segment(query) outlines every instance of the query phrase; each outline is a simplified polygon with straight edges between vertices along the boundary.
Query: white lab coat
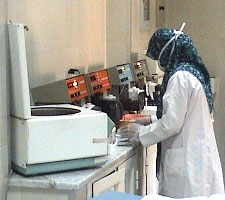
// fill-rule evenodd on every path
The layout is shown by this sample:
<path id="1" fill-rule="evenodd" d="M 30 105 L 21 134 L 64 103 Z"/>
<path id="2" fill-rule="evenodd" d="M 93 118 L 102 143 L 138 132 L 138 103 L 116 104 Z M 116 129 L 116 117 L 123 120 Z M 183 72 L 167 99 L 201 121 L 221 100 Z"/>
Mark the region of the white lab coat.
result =
<path id="1" fill-rule="evenodd" d="M 179 198 L 179 200 L 223 200 L 225 199 L 225 195 L 223 194 L 215 194 L 209 197 L 201 196 L 197 197 L 183 198 Z M 159 195 L 155 194 L 152 194 L 148 195 L 142 198 L 141 200 L 174 200 L 178 198 L 172 198 Z"/>
<path id="2" fill-rule="evenodd" d="M 163 114 L 162 118 L 153 123 L 148 126 L 142 126 L 140 135 L 139 135 L 141 142 L 145 147 L 156 143 L 161 142 L 161 155 L 159 189 L 159 194 L 176 198 L 200 196 L 209 196 L 216 193 L 224 193 L 224 186 L 221 165 L 213 129 L 212 119 L 208 109 L 208 105 L 204 90 L 199 80 L 189 72 L 183 71 L 177 71 L 170 79 L 167 86 L 167 89 L 163 97 Z"/>

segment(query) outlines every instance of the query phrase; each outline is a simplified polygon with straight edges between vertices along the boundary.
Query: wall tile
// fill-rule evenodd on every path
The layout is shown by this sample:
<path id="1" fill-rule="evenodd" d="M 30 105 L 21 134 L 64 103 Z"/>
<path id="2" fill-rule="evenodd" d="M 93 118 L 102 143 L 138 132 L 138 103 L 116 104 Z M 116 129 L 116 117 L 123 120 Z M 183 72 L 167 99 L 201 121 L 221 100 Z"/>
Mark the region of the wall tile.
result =
<path id="1" fill-rule="evenodd" d="M 78 36 L 79 32 L 78 25 L 78 1 L 70 0 L 66 1 L 64 1 L 65 7 L 65 28 L 64 33 L 65 31 L 65 48 L 71 48 L 78 47 Z"/>
<path id="2" fill-rule="evenodd" d="M 103 55 L 105 54 L 101 52 L 106 50 L 103 47 L 102 41 L 104 40 L 103 32 L 101 29 L 102 23 L 102 19 L 100 19 L 104 16 L 102 13 L 102 9 L 101 0 L 95 1 L 91 0 L 93 1 L 79 1 L 79 10 L 78 14 L 79 14 L 78 20 L 79 38 L 79 56 L 80 68 L 85 72 L 91 71 L 88 68 L 89 66 L 96 65 L 96 63 L 104 63 L 102 56 Z"/>
<path id="3" fill-rule="evenodd" d="M 63 53 L 64 53 L 65 63 L 65 69 L 67 72 L 70 68 L 74 68 L 79 69 L 79 57 L 78 48 L 67 48 L 69 49 L 65 49 Z"/>
<path id="4" fill-rule="evenodd" d="M 0 133 L 0 148 L 5 147 L 7 144 L 7 103 L 8 101 L 6 93 L 7 93 L 6 76 L 7 57 L 6 46 L 6 33 L 5 16 L 4 3 L 0 3 L 0 80 L 1 84 L 0 89 L 0 102 L 2 106 L 1 105 L 0 114 L 0 128 L 1 126 Z M 1 195 L 1 191 L 0 193 Z"/>
<path id="5" fill-rule="evenodd" d="M 7 85 L 7 64 L 8 64 L 7 60 L 8 54 L 7 56 L 6 43 L 6 23 L 5 25 L 6 19 L 6 2 L 4 1 L 0 1 L 0 83 L 1 81 L 0 90 L 0 101 L 1 105 L 0 114 L 0 128 L 1 126 L 0 133 L 0 149 L 4 147 L 5 148 L 8 144 L 8 138 L 7 133 L 8 129 L 8 118 L 7 120 L 8 114 L 8 105 Z M 9 162 L 2 162 L 3 165 L 7 166 Z M 2 190 L 2 186 L 0 186 L 0 197 Z M 5 179 L 1 180 L 4 181 L 4 180 Z"/>
<path id="6" fill-rule="evenodd" d="M 8 8 L 8 19 L 9 19 L 14 23 L 22 23 L 28 26 L 30 26 L 32 23 L 33 25 L 34 15 L 34 1 L 27 0 L 23 0 L 18 3 L 18 1 L 14 0 L 7 0 Z"/>
<path id="7" fill-rule="evenodd" d="M 107 43 L 106 50 L 106 57 L 108 58 L 107 61 L 106 65 L 108 69 L 109 66 L 110 67 L 120 64 L 126 63 L 127 62 L 126 59 L 126 44 L 120 43 L 109 43 L 108 45 Z"/>
<path id="8" fill-rule="evenodd" d="M 137 47 L 138 43 L 139 30 L 138 21 L 138 1 L 134 0 L 131 0 L 131 52 L 138 52 L 138 45 Z"/>
<path id="9" fill-rule="evenodd" d="M 76 53 L 79 57 L 75 56 L 76 64 L 78 64 L 81 71 L 88 71 L 88 67 L 94 65 L 99 65 L 104 66 L 105 58 L 105 30 L 105 6 L 106 2 L 102 0 L 47 0 L 34 0 L 36 1 L 22 0 L 19 5 L 15 0 L 9 0 L 9 18 L 16 22 L 26 23 L 29 22 L 28 24 L 30 31 L 26 33 L 26 47 L 30 86 L 33 87 L 54 81 L 65 76 L 64 71 L 67 70 L 69 64 L 73 64 L 72 58 L 68 59 L 65 53 L 71 51 L 68 49 L 76 49 Z M 60 57 L 64 61 L 58 61 Z"/>
<path id="10" fill-rule="evenodd" d="M 35 1 L 34 20 L 34 25 L 33 38 L 35 46 L 34 45 L 33 50 L 40 51 L 43 49 L 47 50 L 51 50 L 52 48 L 52 31 L 53 31 L 51 26 L 52 24 L 52 6 L 50 3 L 53 1 L 36 0 L 38 1 Z"/>
<path id="11" fill-rule="evenodd" d="M 129 19 L 126 19 L 126 9 L 127 11 L 126 3 L 130 0 L 116 0 L 106 2 L 103 0 L 48 0 L 37 0 L 33 1 L 27 0 L 22 0 L 19 5 L 15 0 L 9 0 L 9 18 L 11 18 L 22 23 L 27 23 L 30 27 L 30 31 L 26 33 L 26 39 L 27 53 L 31 86 L 37 86 L 48 82 L 52 82 L 65 75 L 60 75 L 61 71 L 67 69 L 66 62 L 73 63 L 64 57 L 64 67 L 58 67 L 59 73 L 53 70 L 55 66 L 57 51 L 65 52 L 69 49 L 77 49 L 79 63 L 79 67 L 84 71 L 88 71 L 88 66 L 97 65 L 105 66 L 106 49 L 105 42 L 106 38 L 110 43 L 127 44 L 127 31 L 124 27 L 127 27 Z M 131 7 L 133 14 L 131 22 L 132 24 L 132 41 L 134 44 L 138 44 L 142 41 L 146 42 L 148 33 L 142 33 L 134 30 L 138 29 L 138 22 L 137 18 L 138 14 L 138 6 L 137 1 L 131 0 Z M 106 24 L 105 13 L 106 9 L 112 14 L 117 13 L 113 15 L 107 15 L 107 18 L 112 24 L 107 23 L 107 33 L 105 28 Z M 129 51 L 134 47 L 127 45 L 126 51 Z M 120 57 L 124 56 L 124 51 Z M 126 57 L 130 55 L 126 52 Z"/>
<path id="12" fill-rule="evenodd" d="M 7 101 L 8 103 L 6 92 L 6 84 L 1 84 L 0 92 L 2 95 L 0 96 L 0 100 L 2 107 L 1 105 L 0 120 L 0 128 L 1 126 L 0 133 L 0 148 L 6 146 L 8 142 L 7 141 L 7 108 Z M 1 76 L 0 77 L 0 82 L 2 83 L 6 83 L 6 69 L 2 67 L 1 67 L 0 68 L 0 72 Z M 5 65 L 1 65 L 1 64 L 5 64 L 1 62 L 0 63 L 1 66 L 3 66 Z"/>
<path id="13" fill-rule="evenodd" d="M 50 28 L 52 32 L 51 39 L 51 45 L 53 50 L 66 48 L 65 47 L 65 29 L 66 13 L 65 0 L 53 0 L 51 4 L 51 17 Z"/>
<path id="14" fill-rule="evenodd" d="M 225 74 L 224 65 L 225 59 L 224 61 L 225 55 L 225 43 L 220 41 L 225 41 L 225 36 L 222 37 L 217 39 L 219 40 L 218 45 L 217 53 L 220 54 L 219 59 L 216 61 L 220 63 L 220 65 L 216 67 L 218 68 L 216 76 L 217 78 L 217 94 L 218 100 L 216 105 L 218 105 L 217 108 L 218 108 L 217 113 L 218 117 L 217 120 L 219 123 L 219 130 L 216 132 L 219 133 L 217 136 L 219 138 L 218 142 L 220 147 L 224 147 L 225 135 L 225 125 L 224 121 L 225 105 L 224 101 L 225 97 L 225 87 L 224 89 L 225 81 Z M 221 159 L 223 163 L 224 168 L 224 175 L 225 173 L 225 161 L 224 156 L 220 156 L 222 157 Z M 225 155 L 225 148 L 220 148 L 221 154 L 221 155 Z"/>
<path id="15" fill-rule="evenodd" d="M 7 147 L 3 147 L 5 148 L 0 148 L 0 164 L 1 162 L 0 169 L 0 200 L 5 200 L 5 194 L 6 196 L 5 191 L 6 191 L 5 184 L 5 178 L 7 177 L 8 173 L 8 151 Z"/>
<path id="16" fill-rule="evenodd" d="M 65 78 L 66 70 L 65 61 L 64 50 L 59 49 L 57 50 L 52 51 L 52 54 L 51 54 L 54 59 L 53 58 L 52 67 L 50 73 L 53 74 L 54 74 L 56 80 L 61 80 Z"/>
<path id="17" fill-rule="evenodd" d="M 52 51 L 46 50 L 42 51 L 34 51 L 33 57 L 34 77 L 36 86 L 38 86 L 50 83 L 55 81 L 55 75 L 53 62 Z"/>
<path id="18" fill-rule="evenodd" d="M 207 68 L 208 69 L 211 76 L 215 76 L 218 75 L 219 66 L 221 65 L 221 59 L 223 56 L 223 52 L 225 51 L 221 48 L 220 47 L 221 40 L 217 38 L 209 36 L 207 36 L 204 38 L 194 37 L 193 40 L 195 45 Z M 212 52 L 212 49 L 213 48 L 218 50 L 215 51 L 214 49 Z M 208 48 L 211 47 L 213 47 L 212 48 Z"/>
<path id="19" fill-rule="evenodd" d="M 127 23 L 126 14 L 126 1 L 122 0 L 108 0 L 107 3 L 106 14 L 106 18 L 107 22 L 106 25 L 107 43 L 121 43 L 126 41 L 127 31 L 127 26 L 126 21 Z"/>
<path id="20" fill-rule="evenodd" d="M 154 0 L 150 1 L 150 21 L 149 30 L 144 31 L 140 31 L 139 28 L 141 22 L 139 20 L 139 1 L 131 0 L 131 11 L 132 9 L 131 16 L 131 45 L 132 59 L 137 59 L 138 55 L 143 50 L 147 49 L 148 43 L 150 38 L 156 29 L 156 0 Z"/>

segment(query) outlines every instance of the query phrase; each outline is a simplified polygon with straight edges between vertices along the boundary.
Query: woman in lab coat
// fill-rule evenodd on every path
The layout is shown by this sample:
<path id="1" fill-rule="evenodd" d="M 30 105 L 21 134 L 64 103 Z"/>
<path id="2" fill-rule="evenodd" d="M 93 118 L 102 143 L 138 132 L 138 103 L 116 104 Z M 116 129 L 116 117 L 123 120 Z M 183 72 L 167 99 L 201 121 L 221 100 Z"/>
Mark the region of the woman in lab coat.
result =
<path id="1" fill-rule="evenodd" d="M 210 83 L 209 74 L 195 48 L 190 37 L 181 31 L 177 31 L 165 28 L 156 31 L 150 40 L 146 56 L 158 61 L 159 66 L 164 72 L 162 87 L 157 107 L 157 118 L 151 117 L 152 123 L 145 126 L 135 123 L 119 129 L 119 132 L 122 136 L 130 138 L 131 144 L 139 140 L 146 147 L 161 142 L 160 172 L 159 175 L 159 194 L 171 197 L 177 198 L 199 196 L 208 196 L 215 193 L 224 193 L 224 186 L 221 165 L 214 134 L 212 121 L 213 101 Z"/>

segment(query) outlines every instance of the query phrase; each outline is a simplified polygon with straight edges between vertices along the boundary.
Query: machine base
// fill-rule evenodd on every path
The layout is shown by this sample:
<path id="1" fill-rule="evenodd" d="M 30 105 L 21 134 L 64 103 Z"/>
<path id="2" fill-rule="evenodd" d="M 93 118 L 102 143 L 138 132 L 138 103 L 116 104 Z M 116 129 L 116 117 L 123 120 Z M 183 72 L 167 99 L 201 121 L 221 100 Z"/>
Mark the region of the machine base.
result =
<path id="1" fill-rule="evenodd" d="M 99 157 L 95 157 L 97 158 L 87 158 L 79 159 L 64 161 L 55 162 L 49 163 L 35 164 L 31 165 L 27 165 L 26 168 L 24 168 L 13 163 L 12 164 L 12 168 L 16 171 L 26 176 L 42 174 L 53 172 L 64 171 L 68 170 L 84 168 L 95 167 L 103 165 L 108 161 L 106 159 Z"/>

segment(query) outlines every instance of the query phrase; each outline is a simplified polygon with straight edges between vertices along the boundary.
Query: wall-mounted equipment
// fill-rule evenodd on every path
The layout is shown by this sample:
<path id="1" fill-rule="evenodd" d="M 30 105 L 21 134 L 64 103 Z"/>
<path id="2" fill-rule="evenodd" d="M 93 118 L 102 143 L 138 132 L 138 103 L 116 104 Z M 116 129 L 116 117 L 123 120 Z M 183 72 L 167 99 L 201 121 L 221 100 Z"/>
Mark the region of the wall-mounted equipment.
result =
<path id="1" fill-rule="evenodd" d="M 28 79 L 26 53 L 25 45 L 24 26 L 21 24 L 9 24 L 10 61 L 11 59 L 10 74 L 11 91 L 10 95 L 11 105 L 11 128 L 12 150 L 12 165 L 15 170 L 25 175 L 29 175 L 59 171 L 87 167 L 91 167 L 104 164 L 106 160 L 102 156 L 107 155 L 108 146 L 107 143 L 108 137 L 107 118 L 106 114 L 98 111 L 90 110 L 76 106 L 63 104 L 43 106 L 35 106 L 31 107 L 30 102 L 29 84 Z M 68 88 L 68 83 L 73 85 L 74 81 L 64 83 Z"/>
<path id="2" fill-rule="evenodd" d="M 165 26 L 165 0 L 157 0 L 156 3 L 156 23 L 157 27 L 161 27 Z"/>
<path id="3" fill-rule="evenodd" d="M 151 5 L 151 0 L 139 0 L 139 6 L 138 4 L 139 8 L 139 30 L 142 31 L 150 30 L 150 20 L 152 20 L 151 18 L 151 14 L 150 10 L 151 6 L 150 3 Z"/>
<path id="4" fill-rule="evenodd" d="M 106 69 L 98 71 L 95 72 L 92 72 L 86 75 L 87 84 L 89 88 L 89 92 L 93 95 L 93 94 L 102 92 L 107 90 L 111 88 L 111 84 L 110 83 L 108 74 Z"/>
<path id="5" fill-rule="evenodd" d="M 117 65 L 117 66 L 109 68 L 107 70 L 109 77 L 111 85 L 121 85 L 128 84 L 133 81 L 134 81 L 132 73 L 132 65 L 128 63 L 128 64 Z"/>
<path id="6" fill-rule="evenodd" d="M 146 61 L 145 59 L 141 60 L 140 60 L 133 62 L 133 74 L 135 81 L 141 80 L 142 79 L 147 76 L 148 76 L 148 73 Z"/>
<path id="7" fill-rule="evenodd" d="M 57 81 L 56 82 L 37 87 L 33 88 L 31 90 L 34 102 L 41 103 L 71 103 L 84 98 L 88 96 L 88 90 L 86 84 L 84 75 L 81 75 L 74 77 L 63 80 Z"/>

